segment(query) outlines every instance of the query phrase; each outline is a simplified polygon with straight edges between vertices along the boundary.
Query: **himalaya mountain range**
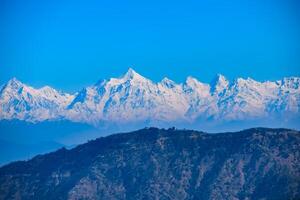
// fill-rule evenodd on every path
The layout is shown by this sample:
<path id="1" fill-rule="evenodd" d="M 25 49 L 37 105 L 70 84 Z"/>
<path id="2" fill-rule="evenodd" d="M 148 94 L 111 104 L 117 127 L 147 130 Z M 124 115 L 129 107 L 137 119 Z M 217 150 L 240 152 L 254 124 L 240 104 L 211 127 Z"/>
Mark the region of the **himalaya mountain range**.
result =
<path id="1" fill-rule="evenodd" d="M 126 74 L 120 78 L 115 78 L 99 81 L 95 84 L 85 88 L 74 94 L 70 94 L 56 90 L 48 86 L 36 89 L 25 84 L 14 78 L 10 80 L 1 88 L 0 97 L 0 119 L 10 120 L 15 119 L 35 123 L 45 121 L 52 121 L 67 120 L 90 124 L 96 127 L 103 127 L 111 125 L 124 126 L 134 125 L 149 126 L 177 125 L 192 126 L 196 124 L 205 124 L 220 125 L 235 122 L 262 122 L 267 126 L 280 125 L 284 127 L 297 128 L 298 119 L 300 115 L 300 77 L 287 77 L 277 81 L 258 82 L 250 78 L 245 79 L 239 78 L 234 81 L 230 82 L 222 75 L 218 75 L 210 84 L 203 83 L 192 77 L 188 77 L 184 83 L 178 84 L 167 78 L 157 83 L 142 76 L 130 68 Z"/>

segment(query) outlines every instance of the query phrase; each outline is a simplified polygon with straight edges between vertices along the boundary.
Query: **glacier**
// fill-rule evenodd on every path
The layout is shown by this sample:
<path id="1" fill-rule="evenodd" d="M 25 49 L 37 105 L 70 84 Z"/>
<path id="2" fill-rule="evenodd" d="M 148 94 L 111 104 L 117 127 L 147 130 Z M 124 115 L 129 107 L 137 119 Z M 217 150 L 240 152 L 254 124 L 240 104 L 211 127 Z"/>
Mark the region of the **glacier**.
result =
<path id="1" fill-rule="evenodd" d="M 130 68 L 122 77 L 102 80 L 73 94 L 62 92 L 47 86 L 37 89 L 27 85 L 14 78 L 1 87 L 0 94 L 0 120 L 12 120 L 16 119 L 34 123 L 45 121 L 69 120 L 73 122 L 87 123 L 96 127 L 117 126 L 121 127 L 138 125 L 147 126 L 182 125 L 182 127 L 195 127 L 207 124 L 212 126 L 235 122 L 246 123 L 251 121 L 271 123 L 281 126 L 289 126 L 290 121 L 298 125 L 300 113 L 300 77 L 286 77 L 281 80 L 260 82 L 249 78 L 245 79 L 239 78 L 231 82 L 220 74 L 209 84 L 200 81 L 193 77 L 189 76 L 184 83 L 179 84 L 167 78 L 156 83 L 142 76 Z"/>

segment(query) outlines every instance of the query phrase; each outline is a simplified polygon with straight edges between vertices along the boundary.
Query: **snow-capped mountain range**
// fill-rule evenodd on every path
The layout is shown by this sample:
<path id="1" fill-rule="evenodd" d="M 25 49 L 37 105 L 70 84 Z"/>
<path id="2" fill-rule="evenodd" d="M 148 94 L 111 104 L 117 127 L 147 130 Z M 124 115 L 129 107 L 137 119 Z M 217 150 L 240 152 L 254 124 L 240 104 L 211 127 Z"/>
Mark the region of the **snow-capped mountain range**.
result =
<path id="1" fill-rule="evenodd" d="M 155 83 L 137 73 L 131 68 L 123 77 L 100 81 L 93 85 L 85 88 L 73 95 L 58 91 L 48 86 L 38 89 L 28 86 L 14 78 L 2 87 L 0 93 L 0 119 L 16 119 L 34 122 L 38 122 L 46 120 L 70 120 L 76 122 L 82 122 L 98 126 L 107 123 L 119 124 L 142 123 L 150 124 L 175 122 L 182 123 L 192 123 L 210 121 L 221 123 L 231 121 L 256 120 L 274 118 L 287 121 L 291 118 L 297 119 L 300 115 L 300 77 L 290 77 L 277 81 L 258 82 L 250 78 L 245 79 L 239 78 L 230 83 L 224 76 L 219 75 L 209 84 L 203 83 L 192 77 L 188 77 L 184 83 L 178 84 L 165 77 L 161 82 Z"/>

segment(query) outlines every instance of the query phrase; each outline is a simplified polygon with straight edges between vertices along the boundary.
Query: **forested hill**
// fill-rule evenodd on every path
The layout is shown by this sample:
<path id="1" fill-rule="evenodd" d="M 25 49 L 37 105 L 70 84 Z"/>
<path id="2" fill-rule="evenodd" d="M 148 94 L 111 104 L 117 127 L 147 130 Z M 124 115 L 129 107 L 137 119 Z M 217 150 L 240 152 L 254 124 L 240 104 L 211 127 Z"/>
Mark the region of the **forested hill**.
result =
<path id="1" fill-rule="evenodd" d="M 146 128 L 134 132 L 117 134 L 94 140 L 70 150 L 62 149 L 52 153 L 37 156 L 28 161 L 15 162 L 0 168 L 0 199 L 300 199 L 300 133 L 294 130 L 280 129 L 255 128 L 233 133 L 208 134 L 196 131 L 169 129 Z"/>

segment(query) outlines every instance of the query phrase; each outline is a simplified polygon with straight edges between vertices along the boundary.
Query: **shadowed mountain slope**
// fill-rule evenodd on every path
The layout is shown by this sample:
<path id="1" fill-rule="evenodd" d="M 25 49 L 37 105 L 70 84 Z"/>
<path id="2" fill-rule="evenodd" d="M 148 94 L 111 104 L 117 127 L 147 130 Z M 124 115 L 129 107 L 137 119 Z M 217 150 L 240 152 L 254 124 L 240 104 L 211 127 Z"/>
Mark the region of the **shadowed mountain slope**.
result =
<path id="1" fill-rule="evenodd" d="M 38 156 L 28 161 L 22 161 L 13 163 L 0 168 L 0 199 L 300 199 L 300 132 L 284 129 L 274 129 L 256 128 L 234 133 L 207 134 L 200 132 L 185 130 L 146 128 L 135 132 L 112 135 L 94 140 L 70 150 L 62 149 L 52 153 Z"/>

